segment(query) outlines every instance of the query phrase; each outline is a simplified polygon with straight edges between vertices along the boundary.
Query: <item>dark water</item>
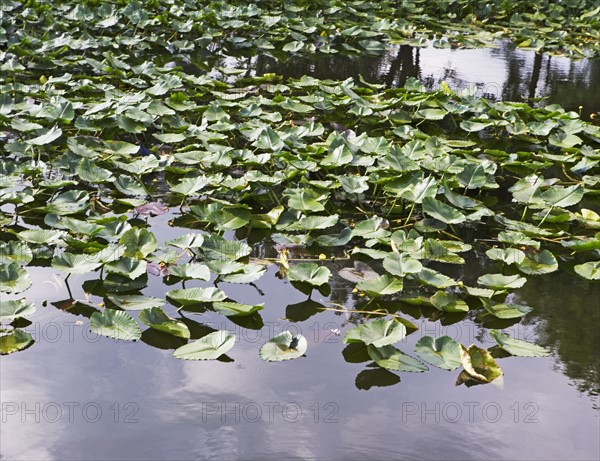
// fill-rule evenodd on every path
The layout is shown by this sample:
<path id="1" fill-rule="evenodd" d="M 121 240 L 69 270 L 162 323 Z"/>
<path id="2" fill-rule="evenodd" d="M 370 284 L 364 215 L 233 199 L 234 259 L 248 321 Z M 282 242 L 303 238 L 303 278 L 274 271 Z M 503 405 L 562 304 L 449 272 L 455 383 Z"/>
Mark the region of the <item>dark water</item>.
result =
<path id="1" fill-rule="evenodd" d="M 410 76 L 421 80 L 429 90 L 438 89 L 443 80 L 453 89 L 498 100 L 525 101 L 537 98 L 544 98 L 539 104 L 558 103 L 567 109 L 579 112 L 587 119 L 591 113 L 600 111 L 600 59 L 572 61 L 565 57 L 537 54 L 533 51 L 516 49 L 508 42 L 501 42 L 496 49 L 456 49 L 416 48 L 408 46 L 400 46 L 382 56 L 370 56 L 318 55 L 311 57 L 293 57 L 285 61 L 262 55 L 244 60 L 228 59 L 226 63 L 259 75 L 266 73 L 276 73 L 285 77 L 298 77 L 302 75 L 310 75 L 316 78 L 342 80 L 351 77 L 358 79 L 360 74 L 368 83 L 384 84 L 389 87 L 402 86 Z"/>
<path id="2" fill-rule="evenodd" d="M 238 303 L 264 303 L 262 330 L 247 329 L 215 314 L 186 314 L 190 326 L 201 324 L 234 332 L 238 341 L 229 354 L 234 362 L 187 362 L 174 359 L 161 338 L 145 334 L 138 343 L 117 342 L 88 332 L 88 319 L 55 308 L 49 304 L 69 297 L 63 275 L 47 268 L 28 268 L 34 284 L 27 295 L 39 307 L 27 329 L 37 341 L 30 349 L 0 359 L 0 389 L 2 406 L 1 459 L 50 459 L 73 460 L 317 459 L 322 460 L 373 459 L 600 459 L 598 397 L 600 385 L 600 285 L 562 272 L 532 278 L 516 293 L 517 299 L 536 308 L 520 323 L 507 328 L 509 335 L 552 348 L 552 357 L 498 359 L 505 376 L 493 384 L 472 387 L 454 386 L 457 374 L 433 368 L 425 374 L 399 373 L 400 381 L 392 374 L 345 360 L 343 341 L 330 330 L 346 330 L 353 325 L 347 315 L 327 310 L 295 323 L 308 309 L 297 306 L 308 297 L 275 276 L 277 268 L 273 265 L 255 286 L 224 284 L 221 288 Z M 327 58 L 317 61 L 294 60 L 275 66 L 267 57 L 250 60 L 251 73 L 276 72 L 293 77 L 305 73 L 324 78 L 344 78 L 361 74 L 367 81 L 398 85 L 410 76 L 419 76 L 433 87 L 443 80 L 455 87 L 475 85 L 478 91 L 509 99 L 546 96 L 573 109 L 582 103 L 588 112 L 599 110 L 599 61 L 573 62 L 510 49 L 459 51 L 403 48 L 382 58 Z M 465 344 L 492 345 L 483 327 L 473 319 L 430 321 L 430 313 L 414 308 L 403 311 L 420 329 L 398 344 L 400 349 L 412 355 L 414 343 L 423 335 L 448 335 Z M 309 345 L 306 357 L 290 362 L 264 363 L 257 352 L 267 339 L 288 328 L 306 335 Z M 335 276 L 330 299 L 350 307 L 364 302 L 351 293 L 353 284 Z M 160 243 L 190 231 L 167 226 L 170 215 L 149 219 Z M 96 278 L 94 274 L 70 277 L 69 286 L 75 298 L 86 300 L 82 282 Z M 162 297 L 168 288 L 152 275 L 144 294 Z M 476 257 L 465 266 L 475 276 L 483 269 Z M 312 300 L 326 305 L 328 299 L 315 293 Z M 331 267 L 334 273 L 347 263 L 341 261 Z M 91 295 L 88 303 L 97 305 L 102 299 Z M 165 305 L 168 314 L 176 316 L 175 310 Z M 191 282 L 188 287 L 206 284 Z"/>

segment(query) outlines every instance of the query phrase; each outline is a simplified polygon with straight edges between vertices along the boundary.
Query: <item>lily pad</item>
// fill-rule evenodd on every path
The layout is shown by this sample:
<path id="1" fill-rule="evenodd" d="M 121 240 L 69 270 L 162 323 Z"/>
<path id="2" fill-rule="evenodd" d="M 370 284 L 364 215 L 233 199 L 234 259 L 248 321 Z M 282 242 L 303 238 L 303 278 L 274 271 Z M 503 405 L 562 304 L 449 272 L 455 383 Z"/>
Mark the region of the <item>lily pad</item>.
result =
<path id="1" fill-rule="evenodd" d="M 529 342 L 512 338 L 508 335 L 498 330 L 490 330 L 489 334 L 498 344 L 501 348 L 513 355 L 527 357 L 541 357 L 550 355 L 550 351 L 547 349 L 536 345 Z"/>
<path id="2" fill-rule="evenodd" d="M 461 345 L 448 336 L 443 336 L 436 338 L 429 336 L 423 336 L 415 345 L 415 353 L 423 360 L 439 368 L 449 370 L 453 370 L 461 366 Z"/>
<path id="3" fill-rule="evenodd" d="M 261 347 L 259 353 L 262 360 L 269 361 L 284 361 L 298 358 L 304 355 L 307 349 L 308 345 L 306 338 L 301 335 L 294 336 L 290 331 L 284 331 L 271 339 Z"/>
<path id="4" fill-rule="evenodd" d="M 173 352 L 173 357 L 185 360 L 215 360 L 232 349 L 235 344 L 235 335 L 229 333 L 223 329 L 209 334 L 195 341 L 180 347 Z"/>
<path id="5" fill-rule="evenodd" d="M 235 302 L 228 302 L 222 301 L 220 302 L 213 302 L 213 309 L 217 312 L 229 317 L 230 316 L 248 316 L 253 314 L 265 308 L 263 304 L 255 305 L 242 304 Z"/>
<path id="6" fill-rule="evenodd" d="M 166 293 L 167 298 L 175 301 L 181 305 L 184 306 L 192 305 L 200 303 L 206 303 L 224 300 L 227 297 L 225 293 L 217 288 L 211 287 L 205 288 L 192 288 L 172 290 Z"/>
<path id="7" fill-rule="evenodd" d="M 128 341 L 136 341 L 140 339 L 142 334 L 141 330 L 131 315 L 123 311 L 111 309 L 105 309 L 103 313 L 97 312 L 93 313 L 90 319 L 90 330 L 95 333 L 111 338 Z"/>
<path id="8" fill-rule="evenodd" d="M 25 299 L 15 300 L 0 300 L 0 319 L 5 320 L 11 320 L 16 318 L 23 317 L 30 315 L 34 313 L 36 309 L 35 303 L 28 303 Z"/>
<path id="9" fill-rule="evenodd" d="M 593 262 L 589 262 L 577 265 L 574 268 L 575 272 L 579 275 L 589 280 L 600 280 L 600 262 L 595 261 Z"/>
<path id="10" fill-rule="evenodd" d="M 8 333 L 0 335 L 0 355 L 7 355 L 15 352 L 20 351 L 30 346 L 34 341 L 32 336 L 27 332 L 23 330 L 19 329 L 14 329 Z"/>
<path id="11" fill-rule="evenodd" d="M 159 307 L 154 307 L 148 308 L 142 310 L 139 315 L 139 320 L 152 328 L 179 337 L 189 339 L 190 337 L 190 332 L 187 326 L 179 320 L 174 319 L 166 315 L 164 311 Z"/>
<path id="12" fill-rule="evenodd" d="M 369 297 L 375 297 L 393 294 L 403 290 L 403 281 L 390 275 L 385 274 L 373 279 L 360 281 L 356 287 L 360 290 L 365 292 Z"/>
<path id="13" fill-rule="evenodd" d="M 497 290 L 514 289 L 522 287 L 526 283 L 527 279 L 518 275 L 505 276 L 501 274 L 486 274 L 480 277 L 476 280 L 480 284 Z"/>
<path id="14" fill-rule="evenodd" d="M 141 295 L 110 295 L 106 298 L 118 307 L 125 310 L 136 310 L 149 309 L 155 307 L 162 307 L 166 302 L 160 298 L 152 297 Z"/>
<path id="15" fill-rule="evenodd" d="M 32 281 L 28 273 L 15 262 L 11 262 L 13 263 L 0 265 L 0 291 L 2 292 L 14 294 L 24 291 L 31 286 Z"/>
<path id="16" fill-rule="evenodd" d="M 376 347 L 381 347 L 387 345 L 393 344 L 403 339 L 406 335 L 406 327 L 401 323 L 394 320 L 379 319 L 357 326 L 346 332 L 343 339 L 345 343 L 349 343 L 362 342 L 368 345 L 372 344 Z"/>
<path id="17" fill-rule="evenodd" d="M 405 372 L 423 372 L 428 371 L 428 367 L 420 361 L 402 352 L 393 346 L 392 345 L 388 345 L 377 347 L 372 344 L 368 346 L 368 355 L 380 366 L 387 369 Z"/>
<path id="18" fill-rule="evenodd" d="M 288 274 L 290 281 L 303 282 L 315 286 L 320 286 L 327 283 L 332 274 L 326 266 L 320 266 L 315 263 L 300 263 L 290 267 Z"/>
<path id="19" fill-rule="evenodd" d="M 500 368 L 494 359 L 487 350 L 478 347 L 472 344 L 467 350 L 461 344 L 461 361 L 465 371 L 469 376 L 484 383 L 488 383 L 501 376 L 502 372 Z"/>
<path id="20" fill-rule="evenodd" d="M 522 317 L 524 316 L 533 310 L 533 308 L 525 305 L 516 304 L 508 303 L 495 303 L 495 302 L 485 298 L 480 298 L 483 306 L 486 311 L 495 316 L 502 319 L 508 319 Z"/>

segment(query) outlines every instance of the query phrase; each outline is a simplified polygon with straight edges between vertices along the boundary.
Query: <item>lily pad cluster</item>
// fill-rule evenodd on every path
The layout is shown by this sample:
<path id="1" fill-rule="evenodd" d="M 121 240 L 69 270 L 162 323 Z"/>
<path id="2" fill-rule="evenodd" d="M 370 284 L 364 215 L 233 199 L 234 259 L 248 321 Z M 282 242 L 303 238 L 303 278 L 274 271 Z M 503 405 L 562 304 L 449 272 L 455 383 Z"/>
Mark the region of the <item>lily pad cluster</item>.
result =
<path id="1" fill-rule="evenodd" d="M 498 343 L 487 351 L 473 344 L 467 348 L 448 336 L 443 336 L 436 338 L 426 335 L 420 338 L 413 349 L 419 360 L 397 349 L 394 344 L 404 339 L 407 333 L 406 327 L 401 322 L 382 318 L 357 326 L 345 333 L 344 340 L 348 345 L 344 352 L 352 362 L 361 362 L 372 360 L 375 365 L 387 370 L 406 372 L 424 372 L 429 370 L 428 364 L 444 370 L 452 371 L 462 366 L 463 370 L 458 376 L 456 385 L 465 384 L 469 386 L 488 383 L 500 377 L 502 372 L 494 357 L 507 353 L 514 356 L 537 357 L 549 355 L 549 351 L 534 344 L 513 338 L 497 330 L 490 330 L 489 335 Z"/>
<path id="2" fill-rule="evenodd" d="M 600 280 L 600 128 L 555 105 L 535 108 L 523 103 L 495 102 L 458 94 L 447 86 L 430 93 L 414 78 L 404 88 L 390 89 L 364 82 L 319 80 L 308 77 L 285 80 L 276 75 L 237 78 L 233 83 L 176 64 L 179 54 L 223 40 L 231 48 L 258 47 L 267 36 L 285 48 L 281 30 L 295 31 L 288 21 L 308 21 L 304 9 L 319 18 L 312 33 L 328 38 L 327 27 L 353 27 L 337 18 L 373 5 L 355 1 L 323 17 L 320 2 L 286 2 L 280 15 L 270 2 L 221 4 L 213 13 L 190 2 L 149 2 L 124 4 L 8 2 L 1 9 L 0 64 L 0 291 L 12 298 L 26 294 L 32 283 L 27 267 L 43 265 L 66 275 L 97 275 L 83 284 L 84 292 L 102 298 L 102 306 L 71 298 L 53 304 L 59 309 L 90 318 L 89 327 L 98 334 L 122 340 L 140 340 L 174 351 L 175 358 L 225 360 L 236 339 L 224 330 L 216 331 L 186 316 L 213 311 L 244 327 L 261 329 L 263 304 L 250 304 L 230 299 L 220 283 L 255 284 L 273 263 L 279 266 L 278 276 L 306 294 L 331 295 L 336 284 L 350 282 L 365 317 L 384 314 L 387 318 L 346 331 L 345 341 L 365 346 L 368 357 L 385 370 L 424 371 L 428 366 L 393 346 L 416 327 L 411 320 L 383 307 L 388 303 L 426 307 L 432 319 L 472 317 L 481 322 L 491 319 L 505 328 L 539 307 L 521 304 L 513 294 L 530 279 L 561 270 L 586 280 Z M 466 378 L 489 382 L 500 374 L 489 350 L 424 337 L 414 352 L 426 362 L 442 368 L 462 364 Z M 308 351 L 306 338 L 287 331 L 268 341 L 258 352 L 267 362 L 299 358 Z M 498 348 L 511 355 L 541 355 L 540 351 L 494 329 Z M 0 337 L 6 353 L 26 348 L 32 340 L 17 322 Z M 12 322 L 33 312 L 26 300 L 2 300 L 3 317 Z M 186 232 L 164 243 L 158 240 L 151 226 L 167 216 L 170 225 Z M 482 261 L 476 277 L 463 281 L 452 274 L 470 258 Z M 287 308 L 303 320 L 326 308 L 310 298 L 306 303 Z M 175 286 L 159 298 L 143 294 L 150 276 Z M 389 29 L 365 37 L 358 25 L 343 49 L 365 40 L 393 36 Z M 57 16 L 46 37 L 36 37 L 41 26 Z M 139 311 L 138 321 L 149 327 L 144 332 L 129 311 Z M 174 55 L 170 64 L 164 61 L 165 49 Z M 380 2 L 387 9 L 398 2 Z M 372 24 L 358 15 L 359 24 Z"/>
<path id="3" fill-rule="evenodd" d="M 531 4 L 512 0 L 450 0 L 435 2 L 420 0 L 405 1 L 385 0 L 379 2 L 326 0 L 276 2 L 272 0 L 252 1 L 204 2 L 143 0 L 102 3 L 94 0 L 57 2 L 38 0 L 17 1 L 7 0 L 0 11 L 0 43 L 6 43 L 18 57 L 36 52 L 57 59 L 69 53 L 94 54 L 102 48 L 113 57 L 108 65 L 116 70 L 122 69 L 120 60 L 114 53 L 123 46 L 160 54 L 181 54 L 210 53 L 240 54 L 261 53 L 280 57 L 295 53 L 380 53 L 392 45 L 403 44 L 414 46 L 459 47 L 473 48 L 493 45 L 499 38 L 507 38 L 522 48 L 580 57 L 598 55 L 600 6 L 593 0 L 571 0 Z M 100 67 L 98 57 L 90 58 Z M 10 65 L 18 65 L 17 59 Z"/>

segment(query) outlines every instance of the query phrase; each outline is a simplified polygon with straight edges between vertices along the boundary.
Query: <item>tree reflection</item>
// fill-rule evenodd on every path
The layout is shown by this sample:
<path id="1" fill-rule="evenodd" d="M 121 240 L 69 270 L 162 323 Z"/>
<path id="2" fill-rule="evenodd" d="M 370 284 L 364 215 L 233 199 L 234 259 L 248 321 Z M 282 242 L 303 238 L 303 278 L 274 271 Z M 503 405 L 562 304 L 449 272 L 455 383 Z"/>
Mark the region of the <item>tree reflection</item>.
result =
<path id="1" fill-rule="evenodd" d="M 475 87 L 480 91 L 478 95 L 513 101 L 530 101 L 536 98 L 544 98 L 546 103 L 559 103 L 568 110 L 579 111 L 579 106 L 583 106 L 582 113 L 587 119 L 592 112 L 600 111 L 600 60 L 571 61 L 566 58 L 554 57 L 529 50 L 516 49 L 508 42 L 501 42 L 498 48 L 485 50 L 486 59 L 502 61 L 505 69 L 505 75 L 494 75 L 487 81 L 473 80 L 473 69 L 487 64 L 480 59 L 472 62 L 472 68 L 460 65 L 459 55 L 470 51 L 451 49 L 445 50 L 443 57 L 436 59 L 437 63 L 447 61 L 448 65 L 432 67 L 431 60 L 424 64 L 422 57 L 432 50 L 402 45 L 383 55 L 346 56 L 334 54 L 329 55 L 319 54 L 312 56 L 293 56 L 286 60 L 260 55 L 246 62 L 249 71 L 258 75 L 276 73 L 286 78 L 298 78 L 303 75 L 308 75 L 321 79 L 341 80 L 351 77 L 357 82 L 360 75 L 366 82 L 384 84 L 389 87 L 403 86 L 409 77 L 421 79 L 428 90 L 438 89 L 443 80 L 458 89 Z M 497 90 L 488 90 L 493 85 Z"/>

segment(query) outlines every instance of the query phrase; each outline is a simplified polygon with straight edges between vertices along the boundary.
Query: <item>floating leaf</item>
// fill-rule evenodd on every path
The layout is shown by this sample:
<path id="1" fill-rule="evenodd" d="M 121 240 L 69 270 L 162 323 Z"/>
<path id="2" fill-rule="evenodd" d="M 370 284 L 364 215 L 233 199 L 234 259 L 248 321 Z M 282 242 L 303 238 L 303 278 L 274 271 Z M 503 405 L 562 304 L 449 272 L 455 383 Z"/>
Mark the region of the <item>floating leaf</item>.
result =
<path id="1" fill-rule="evenodd" d="M 415 345 L 415 352 L 420 358 L 434 366 L 447 370 L 453 370 L 461 366 L 461 349 L 459 344 L 448 336 L 442 336 L 435 339 L 430 336 L 423 336 Z"/>
<path id="2" fill-rule="evenodd" d="M 254 305 L 242 304 L 235 302 L 228 302 L 222 301 L 220 302 L 213 302 L 213 309 L 217 312 L 225 316 L 248 316 L 253 314 L 263 309 L 265 304 Z"/>
<path id="3" fill-rule="evenodd" d="M 484 309 L 491 314 L 497 317 L 503 319 L 507 319 L 523 317 L 534 309 L 530 307 L 525 305 L 509 303 L 496 303 L 488 299 L 480 298 L 482 302 Z"/>
<path id="4" fill-rule="evenodd" d="M 210 280 L 210 270 L 206 265 L 198 263 L 184 263 L 186 264 L 170 265 L 168 269 L 169 274 L 183 279 L 194 279 L 207 281 Z"/>
<path id="5" fill-rule="evenodd" d="M 558 268 L 558 262 L 552 253 L 546 249 L 538 253 L 530 253 L 518 266 L 519 270 L 529 275 L 534 275 L 550 273 L 556 271 Z"/>
<path id="6" fill-rule="evenodd" d="M 589 262 L 577 265 L 574 268 L 575 272 L 579 275 L 589 280 L 600 280 L 600 262 L 595 261 L 593 262 Z"/>
<path id="7" fill-rule="evenodd" d="M 306 338 L 301 335 L 294 336 L 290 331 L 284 331 L 271 339 L 261 347 L 259 353 L 262 360 L 269 361 L 281 361 L 295 359 L 304 355 L 307 349 L 308 345 Z"/>
<path id="8" fill-rule="evenodd" d="M 500 368 L 488 351 L 472 345 L 466 350 L 461 344 L 461 361 L 465 371 L 468 375 L 477 380 L 488 383 L 501 376 L 502 374 Z"/>
<path id="9" fill-rule="evenodd" d="M 189 339 L 190 337 L 190 332 L 187 326 L 179 320 L 168 317 L 162 309 L 158 307 L 153 307 L 151 308 L 146 308 L 141 311 L 139 315 L 139 320 L 152 328 L 178 337 Z"/>
<path id="10" fill-rule="evenodd" d="M 53 257 L 51 265 L 55 269 L 60 270 L 69 274 L 84 274 L 95 270 L 101 266 L 101 262 L 96 255 L 82 254 L 75 254 L 64 252 L 62 255 Z"/>
<path id="11" fill-rule="evenodd" d="M 459 299 L 454 295 L 448 294 L 443 291 L 437 291 L 431 298 L 431 302 L 434 307 L 442 311 L 449 312 L 468 312 L 469 309 L 467 304 L 463 300 Z"/>
<path id="12" fill-rule="evenodd" d="M 90 330 L 95 333 L 111 338 L 129 341 L 135 341 L 141 339 L 141 330 L 133 318 L 127 312 L 106 308 L 103 313 L 97 312 L 93 313 L 90 319 Z"/>
<path id="13" fill-rule="evenodd" d="M 500 347 L 511 354 L 516 356 L 531 357 L 541 357 L 551 355 L 549 350 L 526 341 L 515 339 L 500 331 L 496 330 L 490 330 L 489 334 L 491 338 L 493 338 Z"/>
<path id="14" fill-rule="evenodd" d="M 156 238 L 153 233 L 143 228 L 132 228 L 127 231 L 119 238 L 119 244 L 124 245 L 126 250 L 124 256 L 130 256 L 141 260 L 157 249 L 158 245 Z"/>
<path id="15" fill-rule="evenodd" d="M 307 283 L 314 286 L 319 286 L 327 283 L 332 274 L 326 266 L 320 266 L 315 263 L 301 263 L 290 267 L 288 274 L 289 280 L 292 281 Z"/>
<path id="16" fill-rule="evenodd" d="M 209 334 L 195 341 L 180 347 L 173 352 L 173 357 L 185 360 L 215 360 L 232 349 L 235 344 L 235 335 L 229 333 L 223 329 Z"/>
<path id="17" fill-rule="evenodd" d="M 118 260 L 107 263 L 104 267 L 107 272 L 119 274 L 127 277 L 133 280 L 146 273 L 147 269 L 147 264 L 145 260 L 139 260 L 127 257 L 125 257 Z"/>
<path id="18" fill-rule="evenodd" d="M 383 261 L 383 267 L 390 273 L 399 277 L 403 277 L 407 275 L 420 272 L 423 268 L 422 264 L 417 260 L 404 253 L 397 253 L 393 252 L 386 256 Z"/>
<path id="19" fill-rule="evenodd" d="M 520 288 L 526 283 L 527 279 L 518 275 L 506 276 L 499 274 L 486 274 L 477 278 L 477 282 L 481 285 L 487 286 L 491 288 L 499 290 Z"/>
<path id="20" fill-rule="evenodd" d="M 190 288 L 167 291 L 166 296 L 171 299 L 184 306 L 192 305 L 200 303 L 206 303 L 225 300 L 226 296 L 225 293 L 217 288 L 211 287 L 206 288 Z"/>
<path id="21" fill-rule="evenodd" d="M 447 224 L 455 224 L 464 222 L 466 220 L 465 216 L 456 209 L 432 197 L 425 197 L 423 200 L 423 211 L 434 218 L 439 220 Z"/>
<path id="22" fill-rule="evenodd" d="M 373 321 L 357 326 L 352 329 L 347 331 L 344 336 L 344 343 L 349 343 L 362 342 L 368 345 L 372 344 L 377 347 L 393 344 L 403 339 L 406 335 L 406 328 L 402 323 L 392 320 L 378 319 Z"/>
<path id="23" fill-rule="evenodd" d="M 58 126 L 54 126 L 53 128 L 47 129 L 42 130 L 40 135 L 32 139 L 27 140 L 26 142 L 33 145 L 40 146 L 52 143 L 54 141 L 59 138 L 62 134 L 62 130 Z"/>
<path id="24" fill-rule="evenodd" d="M 166 302 L 160 298 L 152 297 L 141 295 L 108 295 L 107 299 L 120 308 L 126 310 L 136 310 L 149 309 L 155 307 L 162 307 Z"/>
<path id="25" fill-rule="evenodd" d="M 24 291 L 31 285 L 32 281 L 28 273 L 15 262 L 11 262 L 13 263 L 0 265 L 0 291 L 2 292 L 14 294 Z"/>
<path id="26" fill-rule="evenodd" d="M 0 319 L 5 320 L 11 320 L 20 317 L 24 317 L 32 314 L 35 312 L 36 308 L 35 304 L 26 302 L 25 298 L 18 300 L 0 300 Z"/>
<path id="27" fill-rule="evenodd" d="M 423 372 L 428 371 L 428 367 L 418 360 L 402 352 L 393 346 L 389 345 L 378 347 L 372 344 L 368 346 L 368 354 L 378 365 L 384 368 L 397 371 L 408 372 Z"/>
<path id="28" fill-rule="evenodd" d="M 3 334 L 0 338 L 0 355 L 7 355 L 15 352 L 20 351 L 30 346 L 34 342 L 33 338 L 30 334 L 23 330 L 19 329 L 14 329 L 7 334 Z"/>
<path id="29" fill-rule="evenodd" d="M 33 258 L 33 253 L 26 243 L 15 241 L 11 241 L 7 242 L 0 242 L 0 264 L 8 264 L 12 262 L 15 262 L 22 265 L 28 264 Z"/>
<path id="30" fill-rule="evenodd" d="M 202 247 L 204 240 L 203 234 L 195 233 L 189 233 L 168 241 L 167 244 L 179 248 L 183 249 L 190 248 L 198 248 Z"/>
<path id="31" fill-rule="evenodd" d="M 374 297 L 393 294 L 403 290 L 403 280 L 384 274 L 374 279 L 364 280 L 357 284 L 358 289 L 365 292 L 369 297 Z"/>

